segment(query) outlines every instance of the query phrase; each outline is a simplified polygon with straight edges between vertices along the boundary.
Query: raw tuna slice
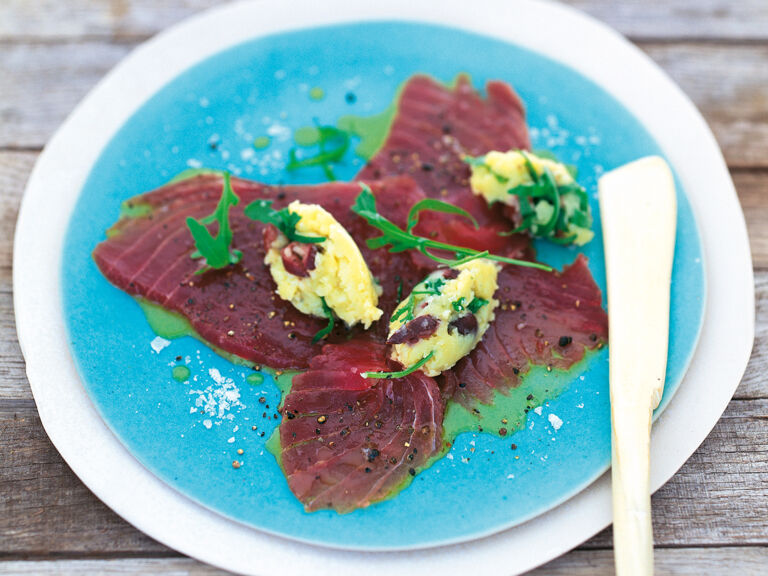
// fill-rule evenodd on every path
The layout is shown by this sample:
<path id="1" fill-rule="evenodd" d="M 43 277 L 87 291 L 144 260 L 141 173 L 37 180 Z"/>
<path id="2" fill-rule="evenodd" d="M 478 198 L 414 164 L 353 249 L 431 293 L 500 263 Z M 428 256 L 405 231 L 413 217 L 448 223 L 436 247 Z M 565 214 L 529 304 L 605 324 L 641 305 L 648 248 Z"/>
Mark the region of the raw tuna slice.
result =
<path id="1" fill-rule="evenodd" d="M 401 367 L 387 363 L 385 345 L 362 342 L 351 342 L 341 345 L 327 344 L 320 355 L 310 361 L 310 370 L 296 377 L 282 407 L 283 420 L 279 429 L 281 445 L 281 463 L 292 491 L 308 511 L 329 508 L 342 513 L 366 506 L 389 496 L 406 486 L 413 476 L 443 449 L 442 428 L 444 405 L 437 385 L 433 379 L 420 372 L 398 379 L 365 379 L 361 372 L 395 370 Z"/>
<path id="2" fill-rule="evenodd" d="M 218 174 L 197 176 L 131 199 L 127 208 L 132 217 L 124 216 L 111 230 L 107 239 L 96 247 L 93 256 L 102 273 L 114 284 L 132 295 L 145 298 L 184 316 L 203 339 L 223 350 L 255 363 L 281 369 L 305 369 L 311 357 L 319 352 L 321 345 L 311 343 L 315 333 L 324 327 L 327 321 L 304 315 L 274 294 L 275 285 L 264 263 L 263 225 L 244 217 L 243 208 L 257 198 L 274 198 L 276 209 L 296 200 L 323 205 L 355 238 L 374 275 L 378 277 L 384 289 L 380 304 L 387 318 L 396 305 L 397 286 L 402 281 L 405 294 L 426 272 L 414 267 L 409 254 L 390 254 L 383 250 L 369 251 L 364 240 L 377 232 L 349 210 L 361 188 L 358 183 L 332 183 L 314 186 L 272 187 L 233 177 L 232 185 L 241 202 L 230 213 L 233 236 L 233 247 L 243 252 L 242 263 L 224 270 L 195 275 L 202 262 L 190 258 L 194 245 L 185 222 L 188 215 L 201 219 L 212 212 L 221 194 L 223 180 Z M 410 207 L 425 196 L 410 178 L 398 177 L 370 183 L 381 213 L 403 227 Z M 329 341 L 344 341 L 349 335 L 341 326 Z M 380 339 L 386 338 L 387 322 L 380 322 L 375 326 Z"/>
<path id="3" fill-rule="evenodd" d="M 428 196 L 442 199 L 461 206 L 474 214 L 481 224 L 503 224 L 501 230 L 508 230 L 509 226 L 497 211 L 490 210 L 485 201 L 471 194 L 468 183 L 470 172 L 468 165 L 461 159 L 465 155 L 477 156 L 492 150 L 504 150 L 530 147 L 523 103 L 506 83 L 492 81 L 487 84 L 485 100 L 472 86 L 467 76 L 457 77 L 455 88 L 449 88 L 429 77 L 419 75 L 410 79 L 403 88 L 398 105 L 398 111 L 384 145 L 357 176 L 361 179 L 373 179 L 396 174 L 406 174 L 415 179 Z"/>
<path id="4" fill-rule="evenodd" d="M 601 294 L 587 266 L 586 258 L 581 255 L 561 273 L 550 273 L 528 268 L 505 266 L 499 276 L 499 289 L 496 296 L 500 303 L 496 311 L 496 318 L 475 350 L 456 365 L 454 369 L 440 376 L 443 392 L 470 408 L 478 402 L 487 403 L 492 400 L 494 390 L 505 391 L 518 384 L 520 377 L 532 364 L 567 369 L 585 356 L 585 350 L 602 346 L 607 336 L 607 316 L 601 305 Z"/>

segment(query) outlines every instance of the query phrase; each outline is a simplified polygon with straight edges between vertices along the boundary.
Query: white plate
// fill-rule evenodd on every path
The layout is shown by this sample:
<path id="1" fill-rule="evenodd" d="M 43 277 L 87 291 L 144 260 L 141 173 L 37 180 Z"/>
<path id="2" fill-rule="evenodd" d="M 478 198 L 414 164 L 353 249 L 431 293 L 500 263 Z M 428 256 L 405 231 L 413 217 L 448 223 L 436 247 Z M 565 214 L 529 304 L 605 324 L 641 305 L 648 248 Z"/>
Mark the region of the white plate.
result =
<path id="1" fill-rule="evenodd" d="M 108 430 L 83 389 L 70 356 L 60 300 L 60 251 L 70 214 L 91 167 L 106 144 L 128 117 L 161 87 L 184 70 L 220 50 L 260 35 L 320 25 L 366 20 L 399 19 L 442 24 L 506 40 L 541 53 L 574 68 L 606 89 L 644 123 L 674 166 L 692 204 L 702 232 L 707 269 L 708 297 L 705 321 L 698 348 L 683 385 L 653 428 L 651 483 L 654 491 L 672 476 L 706 437 L 727 405 L 746 367 L 754 335 L 754 297 L 751 258 L 744 220 L 728 171 L 712 134 L 691 102 L 643 53 L 607 27 L 567 7 L 540 1 L 395 0 L 388 3 L 338 0 L 265 1 L 235 3 L 189 19 L 142 45 L 120 64 L 81 103 L 48 144 L 30 177 L 17 224 L 14 260 L 14 296 L 19 339 L 27 364 L 27 372 L 43 425 L 58 450 L 82 481 L 106 504 L 139 529 L 176 550 L 225 569 L 248 574 L 400 574 L 491 574 L 502 565 L 507 573 L 519 573 L 533 568 L 576 546 L 611 523 L 609 475 L 549 513 L 494 536 L 466 544 L 408 552 L 368 553 L 324 549 L 268 535 L 224 518 L 183 497 L 143 468 Z"/>

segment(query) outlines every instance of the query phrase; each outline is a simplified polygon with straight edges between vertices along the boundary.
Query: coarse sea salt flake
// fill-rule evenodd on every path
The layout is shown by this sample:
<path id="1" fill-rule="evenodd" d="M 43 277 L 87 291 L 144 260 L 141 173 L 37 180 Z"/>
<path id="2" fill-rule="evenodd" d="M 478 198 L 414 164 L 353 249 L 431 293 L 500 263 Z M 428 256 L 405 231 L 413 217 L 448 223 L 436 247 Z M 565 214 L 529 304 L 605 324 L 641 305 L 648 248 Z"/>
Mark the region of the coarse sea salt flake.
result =
<path id="1" fill-rule="evenodd" d="M 541 415 L 542 413 L 542 408 L 543 407 L 539 406 L 535 408 L 534 411 L 537 415 Z"/>
<path id="2" fill-rule="evenodd" d="M 156 336 L 150 343 L 151 348 L 157 353 L 161 352 L 161 351 L 172 343 L 170 341 L 159 336 Z"/>
<path id="3" fill-rule="evenodd" d="M 558 415 L 553 414 L 549 414 L 548 419 L 551 425 L 555 431 L 559 430 L 563 423 L 562 419 L 557 416 Z"/>
<path id="4" fill-rule="evenodd" d="M 212 421 L 209 419 L 207 419 L 203 421 L 203 426 L 207 429 L 211 429 L 212 425 Z"/>

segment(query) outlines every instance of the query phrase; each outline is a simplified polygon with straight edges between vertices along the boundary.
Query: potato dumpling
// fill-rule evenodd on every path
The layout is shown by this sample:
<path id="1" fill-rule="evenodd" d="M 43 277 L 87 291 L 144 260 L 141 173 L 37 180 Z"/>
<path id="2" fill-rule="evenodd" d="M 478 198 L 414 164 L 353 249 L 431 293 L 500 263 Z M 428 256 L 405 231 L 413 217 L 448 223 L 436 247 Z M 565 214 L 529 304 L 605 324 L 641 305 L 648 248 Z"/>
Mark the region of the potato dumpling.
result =
<path id="1" fill-rule="evenodd" d="M 337 222 L 334 217 L 319 205 L 302 203 L 295 201 L 288 206 L 289 211 L 302 217 L 295 226 L 297 233 L 307 236 L 324 237 L 324 241 L 316 243 L 289 242 L 287 237 L 272 227 L 267 233 L 272 236 L 267 240 L 268 248 L 265 261 L 277 286 L 277 294 L 283 299 L 290 302 L 303 313 L 319 317 L 326 317 L 322 301 L 349 327 L 360 324 L 367 328 L 382 316 L 382 310 L 377 307 L 381 289 L 376 283 L 356 243 L 342 225 Z"/>
<path id="2" fill-rule="evenodd" d="M 461 358 L 470 353 L 482 339 L 490 323 L 495 317 L 494 311 L 499 302 L 492 297 L 497 289 L 498 265 L 488 260 L 478 259 L 453 268 L 441 269 L 432 273 L 415 286 L 409 297 L 399 304 L 390 321 L 388 343 L 392 345 L 391 357 L 406 367 L 410 367 L 432 354 L 420 369 L 430 376 L 435 376 L 455 365 Z"/>
<path id="3" fill-rule="evenodd" d="M 511 217 L 516 228 L 522 224 L 524 229 L 535 237 L 544 237 L 561 240 L 561 243 L 572 243 L 578 246 L 588 243 L 595 235 L 591 229 L 592 220 L 585 191 L 575 180 L 568 166 L 554 160 L 519 150 L 512 150 L 506 152 L 492 151 L 480 158 L 472 159 L 471 190 L 475 195 L 483 197 L 489 204 L 501 203 L 513 208 Z M 530 187 L 531 191 L 535 188 L 532 173 L 545 182 L 545 172 L 550 173 L 558 190 L 557 201 L 550 197 L 541 196 L 540 191 L 521 202 L 521 196 L 509 191 L 523 187 Z"/>

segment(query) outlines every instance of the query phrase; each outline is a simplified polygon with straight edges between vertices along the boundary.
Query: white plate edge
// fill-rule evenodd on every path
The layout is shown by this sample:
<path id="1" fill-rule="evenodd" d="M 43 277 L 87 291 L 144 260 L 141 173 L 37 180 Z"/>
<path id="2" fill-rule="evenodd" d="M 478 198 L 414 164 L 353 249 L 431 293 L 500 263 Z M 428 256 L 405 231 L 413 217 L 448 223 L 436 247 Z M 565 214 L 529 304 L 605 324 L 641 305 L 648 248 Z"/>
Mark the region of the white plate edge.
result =
<path id="1" fill-rule="evenodd" d="M 517 559 L 510 569 L 527 570 L 563 552 L 605 526 L 610 521 L 609 484 L 605 476 L 584 492 L 544 516 L 494 536 L 466 544 L 412 552 L 388 553 L 351 553 L 300 544 L 264 534 L 218 516 L 189 501 L 146 471 L 116 440 L 101 421 L 83 391 L 66 349 L 62 363 L 51 362 L 50 344 L 66 342 L 59 300 L 51 307 L 30 270 L 43 271 L 36 278 L 46 280 L 44 270 L 60 270 L 59 254 L 46 253 L 35 241 L 30 217 L 24 215 L 49 202 L 41 174 L 57 175 L 58 190 L 78 193 L 101 147 L 111 138 L 110 125 L 119 126 L 161 83 L 189 65 L 224 47 L 267 31 L 248 20 L 273 9 L 269 32 L 306 25 L 375 18 L 428 20 L 507 39 L 552 56 L 553 47 L 523 28 L 503 28 L 506 21 L 528 21 L 543 17 L 566 37 L 576 26 L 592 40 L 588 48 L 599 51 L 601 42 L 615 42 L 618 35 L 595 21 L 568 8 L 531 0 L 519 0 L 515 3 L 485 0 L 500 16 L 479 27 L 470 27 L 472 8 L 454 0 L 439 3 L 440 10 L 430 14 L 437 2 L 422 2 L 415 6 L 400 0 L 382 6 L 365 2 L 350 4 L 336 0 L 317 6 L 306 0 L 275 6 L 267 2 L 240 3 L 219 8 L 175 26 L 135 51 L 103 81 L 75 111 L 46 148 L 30 178 L 19 216 L 14 257 L 14 291 L 20 343 L 28 362 L 28 374 L 47 432 L 69 464 L 99 497 L 137 527 L 174 548 L 222 567 L 245 572 L 275 573 L 295 566 L 297 574 L 310 567 L 317 573 L 353 573 L 363 562 L 367 570 L 385 571 L 397 566 L 418 572 L 441 565 L 441 573 L 458 573 L 494 565 L 482 562 L 493 556 Z M 702 231 L 706 234 L 708 210 L 700 208 L 690 186 L 716 191 L 721 229 L 732 234 L 732 243 L 703 238 L 708 267 L 710 301 L 699 348 L 686 381 L 701 377 L 714 378 L 712 369 L 703 369 L 701 359 L 719 353 L 722 346 L 710 342 L 711 326 L 737 323 L 738 342 L 731 341 L 727 367 L 720 366 L 722 380 L 734 384 L 712 390 L 705 400 L 684 385 L 654 427 L 652 486 L 656 489 L 673 474 L 708 434 L 732 395 L 749 358 L 754 331 L 754 298 L 751 260 L 741 211 L 722 156 L 702 118 L 684 95 L 643 54 L 622 39 L 623 48 L 613 53 L 613 64 L 627 70 L 623 52 L 644 73 L 616 90 L 600 81 L 606 70 L 590 70 L 580 58 L 589 58 L 589 50 L 572 46 L 557 58 L 595 80 L 626 105 L 626 90 L 643 80 L 650 96 L 665 90 L 676 107 L 677 125 L 690 124 L 690 130 L 667 130 L 648 121 L 656 115 L 639 103 L 628 107 L 646 123 L 676 167 L 675 135 L 685 136 L 707 150 L 710 161 L 697 176 L 678 170 L 698 217 Z M 95 151 L 83 171 L 48 165 L 65 137 L 89 125 L 83 111 L 116 90 L 118 73 L 127 77 L 129 66 L 138 71 L 151 63 L 151 52 L 162 47 L 170 59 L 141 86 L 131 86 L 133 107 L 122 104 L 90 123 L 102 135 L 76 156 Z M 68 447 L 68 419 L 60 417 L 62 405 L 77 410 L 97 435 L 87 449 Z M 152 501 L 151 511 L 172 499 L 174 512 L 184 511 L 200 522 L 196 525 L 155 513 L 145 519 L 131 504 L 134 491 Z M 114 495 L 114 481 L 126 477 L 125 471 L 105 472 L 104 457 L 91 454 L 93 449 L 112 451 L 110 457 L 134 470 L 141 482 L 130 482 L 135 489 Z M 197 38 L 204 47 L 194 55 L 174 53 L 173 44 L 184 36 Z M 61 325 L 52 330 L 50 320 L 43 324 L 49 332 L 30 335 L 26 312 L 32 317 L 57 317 Z M 69 391 L 69 402 L 45 385 L 54 375 L 76 385 L 77 391 Z M 720 278 L 740 279 L 739 298 L 734 299 L 722 282 L 716 287 L 712 272 L 716 261 Z M 48 237 L 63 238 L 70 211 L 49 227 Z M 264 565 L 252 563 L 254 539 L 269 549 L 269 558 L 259 555 Z M 209 38 L 211 24 L 227 25 L 227 42 Z M 577 517 L 580 531 L 557 529 L 561 516 Z M 221 546 L 211 546 L 208 528 L 230 532 Z M 239 531 L 250 551 L 234 559 L 232 549 Z M 685 410 L 703 415 L 680 431 Z M 687 441 L 672 446 L 663 440 L 683 431 Z M 83 428 L 79 426 L 75 441 L 84 442 Z M 209 546 L 194 548 L 194 536 Z M 290 564 L 272 561 L 283 554 Z M 545 539 L 525 535 L 529 533 L 546 533 Z M 733 305 L 718 315 L 724 301 Z M 742 307 L 743 316 L 734 314 L 736 305 Z M 48 400 L 64 401 L 53 406 L 45 405 Z M 42 367 L 36 362 L 44 359 L 51 365 Z M 723 191 L 731 193 L 724 206 Z M 309 562 L 299 569 L 300 560 Z M 346 14 L 334 17 L 343 8 Z"/>

